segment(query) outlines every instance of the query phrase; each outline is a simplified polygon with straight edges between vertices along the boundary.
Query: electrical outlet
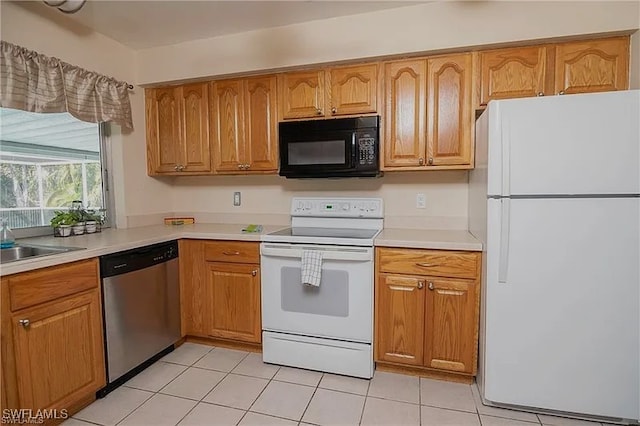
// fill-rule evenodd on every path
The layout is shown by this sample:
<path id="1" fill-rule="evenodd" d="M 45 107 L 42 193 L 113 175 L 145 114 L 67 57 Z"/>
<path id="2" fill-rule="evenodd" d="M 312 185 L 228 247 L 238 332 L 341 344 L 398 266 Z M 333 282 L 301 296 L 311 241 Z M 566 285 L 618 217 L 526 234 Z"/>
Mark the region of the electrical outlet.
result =
<path id="1" fill-rule="evenodd" d="M 426 199 L 425 194 L 421 193 L 418 193 L 416 196 L 416 208 L 421 209 L 425 209 L 426 207 Z"/>
<path id="2" fill-rule="evenodd" d="M 234 192 L 233 197 L 233 205 L 236 206 L 240 206 L 241 204 L 241 192 Z"/>

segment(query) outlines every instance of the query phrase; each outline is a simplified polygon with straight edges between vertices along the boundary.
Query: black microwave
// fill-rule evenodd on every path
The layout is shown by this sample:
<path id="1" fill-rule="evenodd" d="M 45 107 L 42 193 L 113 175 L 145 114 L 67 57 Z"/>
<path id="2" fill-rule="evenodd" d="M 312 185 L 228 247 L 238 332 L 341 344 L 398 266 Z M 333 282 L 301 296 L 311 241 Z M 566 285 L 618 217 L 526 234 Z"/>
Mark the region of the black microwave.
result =
<path id="1" fill-rule="evenodd" d="M 379 116 L 369 116 L 365 117 L 285 122 L 279 123 L 279 131 L 280 175 L 289 178 L 322 178 L 345 177 L 375 177 L 380 175 L 379 164 Z"/>

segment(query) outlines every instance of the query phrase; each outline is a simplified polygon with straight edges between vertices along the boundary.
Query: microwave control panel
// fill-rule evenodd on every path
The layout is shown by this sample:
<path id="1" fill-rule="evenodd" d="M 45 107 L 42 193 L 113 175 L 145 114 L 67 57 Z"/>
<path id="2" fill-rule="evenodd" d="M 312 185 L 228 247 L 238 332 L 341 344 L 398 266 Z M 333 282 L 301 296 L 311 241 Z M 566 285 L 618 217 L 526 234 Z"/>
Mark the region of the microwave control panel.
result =
<path id="1" fill-rule="evenodd" d="M 358 160 L 360 165 L 372 165 L 377 164 L 375 140 L 373 137 L 360 137 L 358 140 L 358 148 L 359 156 Z"/>

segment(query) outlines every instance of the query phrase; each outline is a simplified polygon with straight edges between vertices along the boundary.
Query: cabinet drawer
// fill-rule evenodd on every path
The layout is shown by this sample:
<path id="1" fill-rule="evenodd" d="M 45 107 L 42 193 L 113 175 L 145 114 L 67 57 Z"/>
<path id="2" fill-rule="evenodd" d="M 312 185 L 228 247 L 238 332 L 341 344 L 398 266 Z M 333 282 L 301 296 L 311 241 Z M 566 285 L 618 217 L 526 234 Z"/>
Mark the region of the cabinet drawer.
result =
<path id="1" fill-rule="evenodd" d="M 60 266 L 51 267 L 7 277 L 11 310 L 14 311 L 46 302 L 93 288 L 98 286 L 99 282 L 98 266 L 97 259 L 93 259 Z"/>
<path id="2" fill-rule="evenodd" d="M 477 265 L 478 257 L 477 253 L 468 252 L 429 250 L 401 249 L 396 249 L 380 248 L 378 251 L 378 270 L 382 272 L 450 277 L 475 279 L 477 272 Z"/>
<path id="3" fill-rule="evenodd" d="M 259 263 L 259 243 L 251 242 L 222 241 L 218 242 L 207 242 L 205 245 L 205 260 L 208 261 L 227 262 L 240 263 Z"/>

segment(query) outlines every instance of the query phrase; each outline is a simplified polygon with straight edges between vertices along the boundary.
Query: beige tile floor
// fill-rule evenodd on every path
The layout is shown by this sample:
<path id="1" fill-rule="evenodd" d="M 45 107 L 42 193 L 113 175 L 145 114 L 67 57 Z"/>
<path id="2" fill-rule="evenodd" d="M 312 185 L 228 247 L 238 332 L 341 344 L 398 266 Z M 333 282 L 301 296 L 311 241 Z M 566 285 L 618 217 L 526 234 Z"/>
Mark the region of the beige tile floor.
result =
<path id="1" fill-rule="evenodd" d="M 476 385 L 458 384 L 377 371 L 371 381 L 262 363 L 260 354 L 186 343 L 104 398 L 95 402 L 65 422 L 64 426 L 117 425 L 154 426 L 173 425 L 344 425 L 515 426 L 545 425 L 552 426 L 600 426 L 596 423 L 487 407 L 481 405 Z"/>

